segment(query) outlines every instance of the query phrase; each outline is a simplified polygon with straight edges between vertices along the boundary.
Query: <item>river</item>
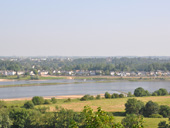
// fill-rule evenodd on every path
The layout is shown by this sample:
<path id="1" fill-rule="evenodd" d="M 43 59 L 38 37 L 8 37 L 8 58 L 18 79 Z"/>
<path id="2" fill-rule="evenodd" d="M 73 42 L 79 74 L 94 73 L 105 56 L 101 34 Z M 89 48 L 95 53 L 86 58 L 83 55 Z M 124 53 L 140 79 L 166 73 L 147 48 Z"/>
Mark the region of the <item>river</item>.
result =
<path id="1" fill-rule="evenodd" d="M 41 82 L 52 83 L 56 82 L 59 83 L 72 83 L 70 84 L 55 85 L 39 86 L 20 87 L 0 88 L 0 99 L 17 98 L 21 98 L 37 96 L 54 96 L 73 95 L 83 95 L 88 94 L 92 95 L 103 94 L 106 92 L 112 93 L 117 92 L 132 92 L 132 94 L 137 87 L 141 87 L 149 91 L 150 92 L 152 92 L 159 89 L 160 88 L 164 88 L 168 90 L 169 93 L 170 89 L 170 83 L 169 81 L 149 82 L 136 82 L 120 81 L 108 83 L 89 83 L 75 84 L 72 82 L 79 82 L 83 80 L 48 80 L 46 81 L 8 81 L 8 82 L 4 84 L 4 82 L 0 82 L 0 85 L 19 84 L 19 83 L 24 84 L 28 83 L 28 82 L 32 84 L 33 83 L 43 83 Z"/>

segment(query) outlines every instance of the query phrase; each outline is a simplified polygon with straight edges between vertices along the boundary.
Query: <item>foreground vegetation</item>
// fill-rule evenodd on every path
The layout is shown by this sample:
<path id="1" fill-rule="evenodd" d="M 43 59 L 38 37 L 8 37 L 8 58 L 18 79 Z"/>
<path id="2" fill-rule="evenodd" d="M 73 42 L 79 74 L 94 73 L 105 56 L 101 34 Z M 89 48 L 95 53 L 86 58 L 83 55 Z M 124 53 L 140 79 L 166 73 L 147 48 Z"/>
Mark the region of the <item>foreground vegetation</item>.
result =
<path id="1" fill-rule="evenodd" d="M 96 99 L 96 97 L 95 96 L 93 100 L 88 100 L 86 101 L 78 99 L 54 99 L 56 98 L 48 99 L 44 100 L 43 98 L 39 97 L 35 97 L 30 101 L 9 101 L 4 103 L 6 104 L 2 104 L 5 102 L 1 102 L 0 110 L 3 110 L 0 112 L 4 112 L 10 114 L 14 114 L 15 112 L 15 115 L 20 114 L 20 116 L 8 116 L 11 121 L 11 126 L 9 127 L 23 127 L 23 124 L 18 120 L 18 123 L 14 120 L 18 118 L 23 118 L 21 121 L 25 123 L 24 128 L 27 122 L 29 127 L 43 127 L 41 128 L 49 127 L 53 127 L 48 125 L 47 124 L 53 125 L 56 123 L 52 122 L 57 119 L 58 120 L 57 125 L 62 124 L 62 128 L 67 126 L 63 126 L 63 124 L 68 125 L 67 121 L 71 121 L 71 123 L 75 124 L 75 122 L 68 119 L 68 116 L 77 121 L 76 125 L 72 125 L 74 126 L 78 125 L 78 127 L 83 127 L 84 123 L 85 117 L 79 114 L 81 114 L 86 111 L 89 115 L 93 110 L 93 113 L 98 111 L 106 113 L 106 115 L 113 116 L 111 119 L 115 125 L 121 126 L 121 122 L 125 117 L 125 105 L 129 99 L 133 99 L 133 97 L 106 99 L 101 97 Z M 168 105 L 169 107 L 170 100 L 170 96 L 149 96 L 145 97 L 136 97 L 134 98 L 141 101 L 145 104 L 149 101 L 151 100 L 159 105 Z M 153 128 L 158 127 L 158 123 L 161 121 L 165 121 L 168 122 L 168 118 L 156 118 L 146 117 L 141 121 L 143 121 L 142 125 L 146 128 Z M 59 117 L 67 119 L 65 120 L 60 120 L 60 118 Z M 30 121 L 32 125 L 35 124 L 33 125 L 35 126 L 30 126 Z M 13 126 L 14 121 L 15 122 L 15 126 Z M 138 119 L 138 116 L 134 118 Z M 45 126 L 44 122 L 47 122 Z M 22 124 L 22 125 L 19 126 L 18 124 Z M 27 120 L 26 122 L 22 120 Z M 55 127 L 60 127 L 56 125 Z M 37 99 L 39 100 L 34 100 Z M 83 107 L 86 106 L 88 107 Z"/>

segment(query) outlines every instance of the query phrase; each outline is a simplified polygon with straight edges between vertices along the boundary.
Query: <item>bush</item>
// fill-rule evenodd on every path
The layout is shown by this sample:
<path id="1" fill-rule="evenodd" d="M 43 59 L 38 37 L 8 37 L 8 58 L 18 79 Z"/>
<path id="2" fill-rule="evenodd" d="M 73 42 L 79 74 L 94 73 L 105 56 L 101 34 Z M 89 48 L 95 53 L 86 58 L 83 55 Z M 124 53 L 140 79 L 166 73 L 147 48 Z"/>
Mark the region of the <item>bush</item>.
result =
<path id="1" fill-rule="evenodd" d="M 142 114 L 143 112 L 144 107 L 144 103 L 142 101 L 132 98 L 134 99 L 128 99 L 127 103 L 125 105 L 126 114 Z"/>
<path id="2" fill-rule="evenodd" d="M 24 105 L 23 107 L 27 109 L 33 109 L 34 107 L 34 105 L 32 101 L 27 101 Z"/>
<path id="3" fill-rule="evenodd" d="M 131 115 L 126 115 L 126 116 L 123 120 L 122 118 L 122 122 L 121 122 L 125 128 L 143 128 L 144 127 L 143 124 L 143 116 L 136 115 L 134 114 L 129 114 Z"/>
<path id="4" fill-rule="evenodd" d="M 111 95 L 107 92 L 106 91 L 105 96 L 106 100 L 107 98 L 111 98 Z"/>
<path id="5" fill-rule="evenodd" d="M 53 98 L 52 96 L 51 101 L 53 104 L 57 103 L 57 100 L 54 96 Z"/>
<path id="6" fill-rule="evenodd" d="M 101 99 L 101 97 L 102 96 L 98 95 L 97 94 L 96 99 Z"/>
<path id="7" fill-rule="evenodd" d="M 35 109 L 42 113 L 45 113 L 48 109 L 49 111 L 49 107 L 39 107 Z"/>
<path id="8" fill-rule="evenodd" d="M 157 103 L 150 101 L 148 101 L 145 106 L 144 110 L 144 114 L 147 118 L 148 117 L 153 114 L 158 114 L 159 110 L 159 105 Z"/>
<path id="9" fill-rule="evenodd" d="M 5 101 L 0 100 L 0 110 L 2 108 L 6 108 L 7 106 Z"/>
<path id="10" fill-rule="evenodd" d="M 155 96 L 155 92 L 158 96 L 161 96 L 168 95 L 168 91 L 166 89 L 160 88 L 159 90 L 155 91 L 152 95 L 154 94 Z"/>
<path id="11" fill-rule="evenodd" d="M 42 97 L 36 96 L 32 98 L 32 103 L 33 101 L 34 105 L 39 105 L 44 104 L 44 98 Z"/>
<path id="12" fill-rule="evenodd" d="M 123 94 L 119 94 L 119 98 L 124 98 L 124 95 Z"/>
<path id="13" fill-rule="evenodd" d="M 44 100 L 44 104 L 51 104 L 50 100 L 46 100 L 48 99 Z"/>
<path id="14" fill-rule="evenodd" d="M 166 124 L 166 121 L 162 121 L 158 124 L 158 128 L 169 128 L 169 124 Z"/>
<path id="15" fill-rule="evenodd" d="M 63 102 L 71 102 L 71 99 L 69 97 L 68 99 Z"/>
<path id="16" fill-rule="evenodd" d="M 159 114 L 153 114 L 148 117 L 152 118 L 163 118 L 163 116 Z"/>
<path id="17" fill-rule="evenodd" d="M 94 97 L 89 95 L 84 95 L 80 100 L 80 101 L 93 100 L 94 100 Z"/>
<path id="18" fill-rule="evenodd" d="M 133 97 L 132 93 L 130 92 L 128 92 L 127 97 Z"/>
<path id="19" fill-rule="evenodd" d="M 136 97 L 149 96 L 151 94 L 146 90 L 145 90 L 141 87 L 137 88 L 136 88 L 134 92 L 134 94 Z"/>
<path id="20" fill-rule="evenodd" d="M 161 105 L 160 107 L 159 114 L 163 116 L 164 117 L 170 117 L 170 107 L 166 105 Z"/>
<path id="21" fill-rule="evenodd" d="M 115 93 L 113 93 L 112 96 L 112 98 L 119 98 L 119 94 Z"/>

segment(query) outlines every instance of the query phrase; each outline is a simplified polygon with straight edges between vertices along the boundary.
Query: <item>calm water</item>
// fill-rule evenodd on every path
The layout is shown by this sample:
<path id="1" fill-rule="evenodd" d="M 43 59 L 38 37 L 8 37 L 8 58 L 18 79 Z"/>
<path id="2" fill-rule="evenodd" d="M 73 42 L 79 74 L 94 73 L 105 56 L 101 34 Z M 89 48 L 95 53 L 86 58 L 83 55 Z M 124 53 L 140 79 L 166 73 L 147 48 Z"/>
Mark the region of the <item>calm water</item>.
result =
<path id="1" fill-rule="evenodd" d="M 91 83 L 75 84 L 57 85 L 39 86 L 21 87 L 1 88 L 0 89 L 0 97 L 1 99 L 10 98 L 20 98 L 24 97 L 43 96 L 50 96 L 69 95 L 73 95 L 96 94 L 102 94 L 106 92 L 107 91 L 110 93 L 122 91 L 120 92 L 132 92 L 138 87 L 142 87 L 150 92 L 152 92 L 159 89 L 160 88 L 164 88 L 168 90 L 169 93 L 170 89 L 170 82 L 128 82 L 122 81 L 124 82 L 103 83 Z M 67 83 L 72 82 L 76 82 L 73 80 L 49 80 L 47 81 L 43 81 L 44 82 L 52 82 L 52 83 L 60 81 L 62 83 L 66 82 Z M 1 85 L 4 85 L 1 83 L 0 81 Z M 39 81 L 39 82 L 43 82 L 41 81 Z M 20 82 L 22 81 L 17 81 Z"/>

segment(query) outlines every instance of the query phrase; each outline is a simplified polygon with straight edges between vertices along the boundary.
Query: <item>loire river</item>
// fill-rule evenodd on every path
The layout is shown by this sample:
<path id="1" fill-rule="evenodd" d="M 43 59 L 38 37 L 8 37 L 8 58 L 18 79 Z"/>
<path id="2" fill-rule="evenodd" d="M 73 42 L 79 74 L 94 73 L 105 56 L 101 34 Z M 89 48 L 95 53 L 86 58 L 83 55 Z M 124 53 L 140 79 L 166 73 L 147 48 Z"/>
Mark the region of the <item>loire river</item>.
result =
<path id="1" fill-rule="evenodd" d="M 20 87 L 16 87 L 4 88 L 0 88 L 0 99 L 15 98 L 20 98 L 38 96 L 54 96 L 73 95 L 83 95 L 88 94 L 92 95 L 103 94 L 107 91 L 110 93 L 119 92 L 132 92 L 132 94 L 137 87 L 141 87 L 149 91 L 150 92 L 152 92 L 159 89 L 160 88 L 164 88 L 168 90 L 169 93 L 170 89 L 170 82 L 166 81 L 154 82 L 134 82 L 120 81 L 109 83 L 89 83 L 75 84 L 71 82 L 79 82 L 82 80 L 48 80 L 46 81 L 11 81 L 4 84 L 4 82 L 0 82 L 0 85 L 19 84 L 38 83 L 46 82 L 47 83 L 55 83 L 53 82 L 60 83 L 58 82 L 65 83 L 72 83 L 72 84 L 52 85 L 44 86 L 40 86 Z"/>

